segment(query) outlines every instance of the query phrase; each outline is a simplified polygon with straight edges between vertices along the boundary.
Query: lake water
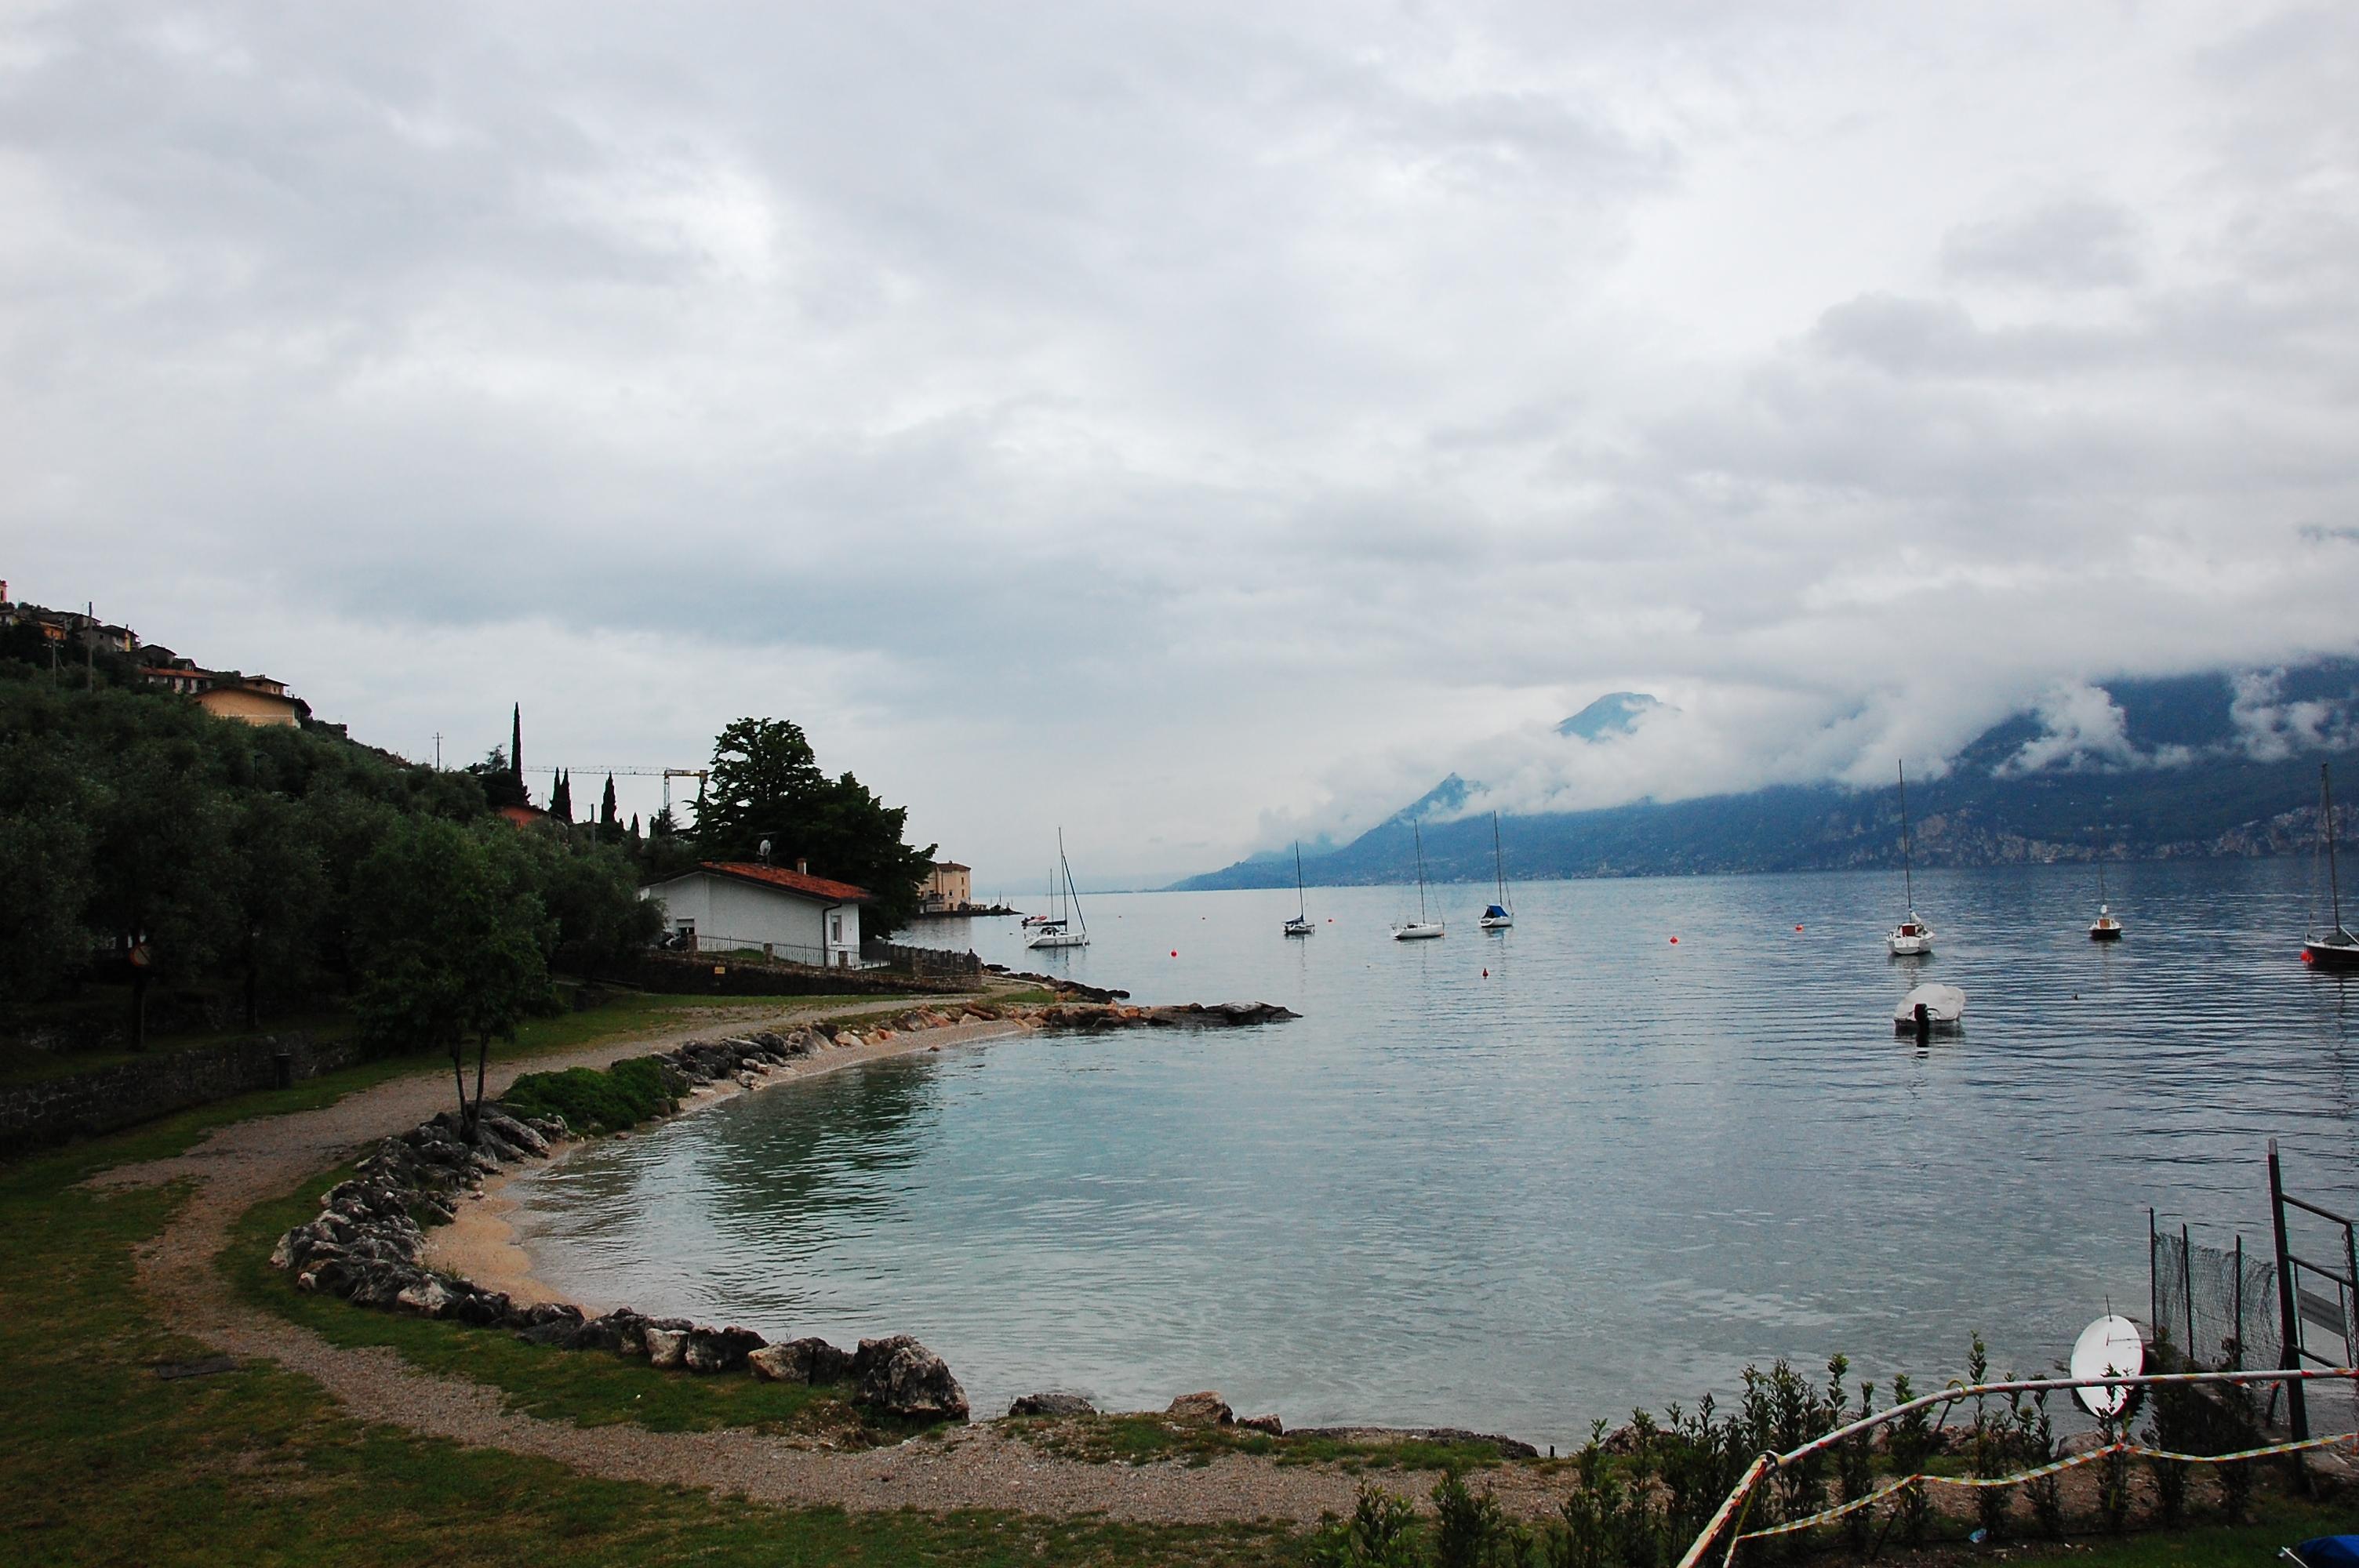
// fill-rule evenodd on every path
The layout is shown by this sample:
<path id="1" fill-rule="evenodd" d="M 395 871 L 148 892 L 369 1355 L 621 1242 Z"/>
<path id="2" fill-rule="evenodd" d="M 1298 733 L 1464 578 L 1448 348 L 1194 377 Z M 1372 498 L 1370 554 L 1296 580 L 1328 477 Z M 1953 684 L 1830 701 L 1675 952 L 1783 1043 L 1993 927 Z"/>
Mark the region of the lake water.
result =
<path id="1" fill-rule="evenodd" d="M 1310 890 L 1315 938 L 1282 938 L 1291 891 L 1087 897 L 1090 948 L 1027 954 L 1012 920 L 928 925 L 917 938 L 1164 1000 L 1277 1000 L 1304 1018 L 1261 1030 L 1028 1037 L 885 1063 L 740 1101 L 589 1151 L 520 1185 L 522 1229 L 543 1278 L 591 1298 L 792 1336 L 913 1332 L 949 1359 L 982 1414 L 1032 1389 L 1063 1388 L 1136 1409 L 1206 1386 L 1289 1422 L 1460 1423 L 1562 1444 L 1636 1405 L 1733 1392 L 1746 1362 L 1849 1354 L 1862 1377 L 1948 1378 L 1978 1329 L 2002 1368 L 2044 1371 L 2108 1304 L 2146 1314 L 2147 1206 L 2206 1239 L 2267 1248 L 2264 1140 L 2279 1139 L 2290 1187 L 2347 1213 L 2359 1205 L 2359 981 L 2309 972 L 2298 960 L 2311 875 L 2301 861 L 2127 865 L 2108 872 L 2122 944 L 2087 941 L 2095 892 L 2086 869 L 2049 867 L 1925 873 L 1917 886 L 1940 949 L 1930 960 L 1888 959 L 1880 938 L 1898 910 L 1894 878 L 1868 873 L 1540 883 L 1515 889 L 1518 926 L 1492 935 L 1473 928 L 1488 888 L 1434 889 L 1445 939 L 1397 945 L 1386 923 L 1415 908 L 1415 890 Z M 1892 1034 L 1893 1004 L 1922 979 L 1966 989 L 1967 1031 L 1921 1050 Z"/>

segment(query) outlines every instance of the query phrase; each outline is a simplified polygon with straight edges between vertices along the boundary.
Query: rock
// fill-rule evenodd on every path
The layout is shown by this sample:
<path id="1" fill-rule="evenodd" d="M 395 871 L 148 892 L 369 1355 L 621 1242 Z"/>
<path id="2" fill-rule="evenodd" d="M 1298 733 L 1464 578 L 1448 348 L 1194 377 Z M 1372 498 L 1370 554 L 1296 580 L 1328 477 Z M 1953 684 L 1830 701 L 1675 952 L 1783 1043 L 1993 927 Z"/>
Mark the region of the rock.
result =
<path id="1" fill-rule="evenodd" d="M 550 1151 L 549 1142 L 543 1136 L 521 1120 L 500 1111 L 487 1108 L 482 1119 L 482 1126 L 506 1143 L 532 1156 L 545 1158 Z"/>
<path id="2" fill-rule="evenodd" d="M 861 1048 L 865 1043 L 859 1034 L 848 1031 L 835 1035 L 834 1044 L 840 1048 Z"/>
<path id="3" fill-rule="evenodd" d="M 675 1368 L 684 1365 L 688 1331 L 665 1329 L 651 1326 L 644 1331 L 643 1337 L 651 1365 L 660 1368 Z"/>
<path id="4" fill-rule="evenodd" d="M 1257 1432 L 1275 1437 L 1284 1435 L 1284 1426 L 1278 1415 L 1274 1413 L 1236 1419 L 1234 1424 L 1238 1429 Z"/>
<path id="5" fill-rule="evenodd" d="M 964 1421 L 970 1412 L 966 1397 L 942 1359 L 908 1335 L 898 1335 L 881 1339 L 863 1339 L 853 1358 L 852 1371 L 858 1383 L 858 1400 L 880 1411 L 899 1416 Z"/>
<path id="6" fill-rule="evenodd" d="M 1234 1422 L 1234 1415 L 1230 1407 L 1217 1391 L 1202 1391 L 1178 1396 L 1169 1406 L 1166 1413 L 1179 1420 L 1205 1424 L 1228 1425 Z"/>
<path id="7" fill-rule="evenodd" d="M 1042 1392 L 1021 1396 L 1011 1404 L 1008 1414 L 1015 1417 L 1033 1416 L 1070 1417 L 1093 1414 L 1097 1412 L 1091 1400 L 1080 1395 L 1056 1392 Z"/>
<path id="8" fill-rule="evenodd" d="M 842 1381 L 851 1374 L 853 1355 L 818 1337 L 803 1337 L 783 1344 L 766 1346 L 749 1354 L 747 1363 L 754 1375 L 765 1380 L 813 1384 L 829 1384 Z"/>
<path id="9" fill-rule="evenodd" d="M 700 1373 L 714 1373 L 737 1370 L 745 1367 L 750 1353 L 763 1347 L 766 1342 L 759 1334 L 733 1326 L 720 1329 L 697 1328 L 688 1331 L 682 1349 L 682 1363 L 689 1370 Z"/>

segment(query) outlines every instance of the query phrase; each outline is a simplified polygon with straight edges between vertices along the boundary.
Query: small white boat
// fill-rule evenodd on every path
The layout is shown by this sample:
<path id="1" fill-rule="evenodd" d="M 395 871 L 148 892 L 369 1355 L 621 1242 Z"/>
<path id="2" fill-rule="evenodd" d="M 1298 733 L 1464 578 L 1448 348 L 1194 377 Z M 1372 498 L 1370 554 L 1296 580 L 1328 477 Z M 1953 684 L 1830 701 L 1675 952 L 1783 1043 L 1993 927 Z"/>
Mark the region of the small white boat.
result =
<path id="1" fill-rule="evenodd" d="M 1495 860 L 1497 899 L 1487 907 L 1478 921 L 1478 927 L 1485 931 L 1508 929 L 1514 925 L 1514 914 L 1508 903 L 1504 882 L 1504 860 L 1500 839 L 1498 815 L 1494 811 Z"/>
<path id="2" fill-rule="evenodd" d="M 1930 956 L 1933 950 L 1933 933 L 1915 910 L 1913 903 L 1913 876 L 1906 804 L 1905 768 L 1903 763 L 1899 768 L 1899 801 L 1902 847 L 1904 861 L 1904 894 L 1908 911 L 1907 917 L 1886 935 L 1888 951 L 1895 957 Z"/>
<path id="3" fill-rule="evenodd" d="M 1085 921 L 1082 917 L 1063 849 L 1060 828 L 1059 834 L 1059 867 L 1062 881 L 1061 894 L 1062 913 L 1042 919 L 1024 943 L 1028 950 L 1088 946 L 1090 940 Z"/>
<path id="4" fill-rule="evenodd" d="M 1392 928 L 1392 935 L 1396 940 L 1405 941 L 1440 938 L 1445 935 L 1443 923 L 1429 919 L 1426 905 L 1426 886 L 1421 848 L 1421 828 L 1412 823 L 1416 839 L 1420 914 L 1416 921 L 1404 923 Z"/>
<path id="5" fill-rule="evenodd" d="M 1294 846 L 1298 870 L 1298 915 L 1286 921 L 1283 926 L 1283 934 L 1288 937 L 1307 937 L 1316 934 L 1316 927 L 1307 917 L 1307 906 L 1303 895 L 1302 871 L 1299 839 Z"/>
<path id="6" fill-rule="evenodd" d="M 1952 1032 L 1962 1027 L 1966 1000 L 1964 992 L 1957 987 L 1934 982 L 1913 988 L 1895 1008 L 1894 1025 L 1897 1033 L 1913 1033 L 1917 1026 L 1917 1010 L 1924 1008 L 1928 1028 L 1934 1031 Z"/>

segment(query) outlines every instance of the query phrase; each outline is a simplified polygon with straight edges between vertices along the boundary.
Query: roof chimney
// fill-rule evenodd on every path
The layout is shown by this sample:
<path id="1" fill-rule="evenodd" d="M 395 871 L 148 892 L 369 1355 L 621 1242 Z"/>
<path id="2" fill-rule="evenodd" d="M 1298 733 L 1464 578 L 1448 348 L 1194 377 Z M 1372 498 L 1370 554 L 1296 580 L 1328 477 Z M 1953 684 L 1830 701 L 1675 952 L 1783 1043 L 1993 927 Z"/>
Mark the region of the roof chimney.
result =
<path id="1" fill-rule="evenodd" d="M 808 860 L 798 858 L 796 864 L 796 868 L 799 874 L 809 875 L 809 866 Z"/>

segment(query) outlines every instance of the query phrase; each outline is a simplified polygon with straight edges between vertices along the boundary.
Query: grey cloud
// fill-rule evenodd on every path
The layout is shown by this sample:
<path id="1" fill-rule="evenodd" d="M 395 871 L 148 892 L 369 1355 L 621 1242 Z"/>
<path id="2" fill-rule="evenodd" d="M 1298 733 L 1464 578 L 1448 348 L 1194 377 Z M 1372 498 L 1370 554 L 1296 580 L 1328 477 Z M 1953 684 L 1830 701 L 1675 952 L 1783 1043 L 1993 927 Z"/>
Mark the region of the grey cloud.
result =
<path id="1" fill-rule="evenodd" d="M 2130 213 L 2114 203 L 2085 196 L 2060 199 L 2012 217 L 1962 225 L 1951 230 L 1941 243 L 1943 270 L 1953 277 L 2017 281 L 2061 288 L 2102 287 L 2135 284 L 2144 278 L 2140 229 Z"/>

